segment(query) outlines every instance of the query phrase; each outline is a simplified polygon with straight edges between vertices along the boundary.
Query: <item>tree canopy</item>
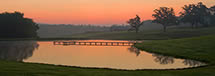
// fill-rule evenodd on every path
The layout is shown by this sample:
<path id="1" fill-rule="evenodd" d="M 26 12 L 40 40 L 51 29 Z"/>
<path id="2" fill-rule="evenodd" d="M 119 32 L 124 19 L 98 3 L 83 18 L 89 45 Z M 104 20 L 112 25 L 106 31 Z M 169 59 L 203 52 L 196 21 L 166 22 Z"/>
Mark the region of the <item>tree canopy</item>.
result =
<path id="1" fill-rule="evenodd" d="M 137 34 L 139 31 L 139 29 L 142 24 L 143 26 L 143 22 L 141 22 L 141 19 L 137 14 L 136 17 L 128 20 L 127 22 L 131 27 L 132 30 L 133 28 L 136 32 Z"/>
<path id="2" fill-rule="evenodd" d="M 215 6 L 213 6 L 209 8 L 211 14 L 210 19 L 210 24 L 215 25 Z"/>
<path id="3" fill-rule="evenodd" d="M 153 22 L 158 23 L 163 25 L 164 32 L 166 32 L 166 27 L 172 25 L 177 24 L 177 20 L 178 22 L 176 15 L 175 17 L 174 9 L 173 8 L 163 7 L 158 8 L 160 9 L 155 9 L 154 12 L 156 14 L 151 15 L 155 18 L 153 21 Z"/>
<path id="4" fill-rule="evenodd" d="M 208 25 L 210 20 L 209 21 L 210 12 L 208 8 L 201 2 L 197 3 L 199 4 L 195 4 L 183 5 L 185 6 L 181 8 L 183 8 L 183 12 L 180 12 L 182 18 L 181 21 L 185 23 L 191 23 L 192 27 L 193 28 L 197 26 L 198 24 L 202 24 L 206 26 Z"/>
<path id="5" fill-rule="evenodd" d="M 27 38 L 31 37 L 30 38 L 34 37 L 38 37 L 37 35 L 37 31 L 39 28 L 39 27 L 33 20 L 28 18 L 24 18 L 24 14 L 19 12 L 10 13 L 6 12 L 5 13 L 1 13 L 0 16 L 0 37 L 3 38 L 24 38 L 29 37 Z"/>

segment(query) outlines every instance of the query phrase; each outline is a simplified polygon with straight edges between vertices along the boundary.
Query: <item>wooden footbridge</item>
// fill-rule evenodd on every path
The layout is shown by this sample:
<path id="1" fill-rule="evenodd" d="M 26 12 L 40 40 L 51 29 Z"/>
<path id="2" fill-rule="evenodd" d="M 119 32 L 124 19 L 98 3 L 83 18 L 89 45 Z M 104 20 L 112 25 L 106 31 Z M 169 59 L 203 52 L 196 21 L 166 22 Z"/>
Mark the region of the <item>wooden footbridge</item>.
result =
<path id="1" fill-rule="evenodd" d="M 130 46 L 136 44 L 136 42 L 95 42 L 91 41 L 93 42 L 89 41 L 84 42 L 80 41 L 54 41 L 53 44 L 56 45 L 84 45 L 97 46 Z"/>

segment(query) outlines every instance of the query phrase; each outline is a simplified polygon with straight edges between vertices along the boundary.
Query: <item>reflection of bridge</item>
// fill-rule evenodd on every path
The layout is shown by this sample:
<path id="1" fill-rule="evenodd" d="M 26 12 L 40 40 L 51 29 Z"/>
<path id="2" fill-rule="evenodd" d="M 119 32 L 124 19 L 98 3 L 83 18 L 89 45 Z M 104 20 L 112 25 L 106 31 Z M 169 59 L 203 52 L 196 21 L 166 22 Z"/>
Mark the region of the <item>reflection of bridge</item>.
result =
<path id="1" fill-rule="evenodd" d="M 85 45 L 98 46 L 130 46 L 135 44 L 137 42 L 92 42 L 94 41 L 90 42 L 90 41 L 85 42 L 71 41 L 54 41 L 53 44 L 56 45 Z"/>

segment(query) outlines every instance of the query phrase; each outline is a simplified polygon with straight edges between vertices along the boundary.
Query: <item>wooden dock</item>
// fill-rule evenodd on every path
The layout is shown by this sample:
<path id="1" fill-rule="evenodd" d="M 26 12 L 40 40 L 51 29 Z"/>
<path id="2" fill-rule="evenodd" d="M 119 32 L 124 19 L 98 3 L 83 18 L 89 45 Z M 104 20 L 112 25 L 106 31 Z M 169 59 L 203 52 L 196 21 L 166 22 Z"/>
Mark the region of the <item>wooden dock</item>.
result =
<path id="1" fill-rule="evenodd" d="M 96 46 L 130 46 L 135 44 L 137 42 L 88 42 L 90 41 L 85 42 L 73 41 L 54 41 L 53 44 L 56 45 L 83 45 Z"/>

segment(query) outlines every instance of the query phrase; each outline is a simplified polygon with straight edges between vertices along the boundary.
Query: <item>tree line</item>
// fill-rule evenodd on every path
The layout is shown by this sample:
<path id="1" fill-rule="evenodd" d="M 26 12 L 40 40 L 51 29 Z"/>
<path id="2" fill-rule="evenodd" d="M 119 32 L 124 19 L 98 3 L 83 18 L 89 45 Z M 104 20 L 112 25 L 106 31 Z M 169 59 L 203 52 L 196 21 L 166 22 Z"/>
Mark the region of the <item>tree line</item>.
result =
<path id="1" fill-rule="evenodd" d="M 0 38 L 27 38 L 25 37 L 29 38 L 38 37 L 37 35 L 37 31 L 39 28 L 39 27 L 33 20 L 29 18 L 25 18 L 23 13 L 17 12 L 12 13 L 4 12 L 5 13 L 0 13 Z"/>
<path id="2" fill-rule="evenodd" d="M 184 10 L 179 13 L 180 16 L 176 16 L 173 8 L 167 7 L 161 7 L 157 9 L 154 10 L 154 14 L 152 14 L 152 16 L 154 19 L 152 22 L 160 24 L 163 26 L 163 31 L 166 32 L 168 26 L 179 25 L 177 24 L 184 23 L 190 23 L 192 28 L 197 28 L 199 24 L 200 25 L 204 25 L 202 26 L 207 27 L 210 25 L 214 25 L 215 23 L 215 5 L 209 8 L 201 2 L 200 2 L 196 4 L 191 4 L 185 5 L 181 8 Z M 143 21 L 141 21 L 141 19 L 137 14 L 135 18 L 132 18 L 127 21 L 127 23 L 132 27 L 130 28 L 136 31 L 136 33 L 138 33 L 139 29 L 139 27 L 143 25 Z"/>

